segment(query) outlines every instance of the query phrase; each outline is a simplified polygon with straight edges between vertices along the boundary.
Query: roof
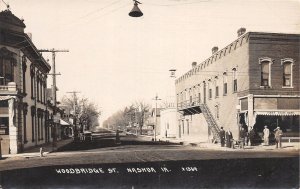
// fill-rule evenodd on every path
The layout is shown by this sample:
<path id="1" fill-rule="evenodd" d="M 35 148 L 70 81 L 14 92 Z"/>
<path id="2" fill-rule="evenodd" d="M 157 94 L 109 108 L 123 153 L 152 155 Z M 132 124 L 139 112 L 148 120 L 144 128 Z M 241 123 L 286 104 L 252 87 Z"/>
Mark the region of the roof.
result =
<path id="1" fill-rule="evenodd" d="M 8 23 L 6 24 L 11 24 L 17 26 L 19 26 L 24 28 L 27 26 L 22 22 L 24 21 L 20 19 L 13 14 L 12 13 L 11 11 L 7 9 L 8 10 L 5 10 L 1 12 L 0 13 L 0 21 L 3 22 Z"/>
<path id="2" fill-rule="evenodd" d="M 279 40 L 283 39 L 288 40 L 295 40 L 299 41 L 300 35 L 300 34 L 296 34 L 278 33 L 257 32 L 256 32 L 247 32 L 240 36 L 231 43 L 224 47 L 224 48 L 220 49 L 216 52 L 215 52 L 208 58 L 196 66 L 192 68 L 184 74 L 177 78 L 175 82 L 175 84 L 177 84 L 187 78 L 191 76 L 200 70 L 201 70 L 208 66 L 219 59 L 223 58 L 225 56 L 230 53 L 234 51 L 239 47 L 246 43 L 251 39 L 258 39 L 263 40 L 261 39 L 270 40 L 268 39 L 276 40 L 274 39 Z"/>

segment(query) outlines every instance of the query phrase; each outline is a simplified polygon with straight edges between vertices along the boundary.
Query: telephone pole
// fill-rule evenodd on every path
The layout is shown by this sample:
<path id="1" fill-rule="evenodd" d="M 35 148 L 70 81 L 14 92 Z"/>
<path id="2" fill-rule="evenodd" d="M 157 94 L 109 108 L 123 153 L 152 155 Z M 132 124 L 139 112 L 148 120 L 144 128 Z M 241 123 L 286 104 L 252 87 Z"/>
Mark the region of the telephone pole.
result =
<path id="1" fill-rule="evenodd" d="M 73 104 L 74 102 L 73 107 L 74 105 L 73 109 L 74 113 L 74 118 L 73 122 L 74 126 L 74 130 L 73 133 L 75 141 L 77 136 L 78 136 L 77 126 L 76 122 L 77 124 L 77 117 L 76 110 L 77 98 L 76 94 L 78 93 L 82 93 L 78 91 L 69 91 L 71 92 L 67 92 L 65 93 L 69 93 L 73 94 Z"/>
<path id="2" fill-rule="evenodd" d="M 57 111 L 56 110 L 57 106 L 56 93 L 57 89 L 56 84 L 56 75 L 60 75 L 60 73 L 57 74 L 56 72 L 55 65 L 55 61 L 56 53 L 59 52 L 69 52 L 69 50 L 62 50 L 51 48 L 53 49 L 41 49 L 37 51 L 42 52 L 51 52 L 52 54 L 52 74 L 48 74 L 48 75 L 52 75 L 53 80 L 52 89 L 53 107 L 54 105 L 53 115 L 57 116 L 56 115 Z M 56 127 L 57 127 L 56 123 L 54 123 L 53 131 L 54 135 L 53 140 L 53 145 L 54 149 L 56 147 L 57 137 L 57 131 Z"/>
<path id="3" fill-rule="evenodd" d="M 155 121 L 154 136 L 154 141 L 156 141 L 157 129 L 157 102 L 158 100 L 162 100 L 163 99 L 159 99 L 157 93 L 155 97 L 153 100 L 155 100 Z"/>

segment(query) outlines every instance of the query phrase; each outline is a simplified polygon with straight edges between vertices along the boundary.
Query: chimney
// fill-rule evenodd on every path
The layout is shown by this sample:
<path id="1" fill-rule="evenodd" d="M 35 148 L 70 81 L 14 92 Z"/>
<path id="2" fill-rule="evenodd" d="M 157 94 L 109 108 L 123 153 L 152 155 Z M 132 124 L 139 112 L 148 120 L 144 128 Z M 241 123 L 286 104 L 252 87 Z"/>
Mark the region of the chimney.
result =
<path id="1" fill-rule="evenodd" d="M 212 48 L 212 54 L 214 54 L 218 51 L 218 47 L 216 46 Z"/>
<path id="2" fill-rule="evenodd" d="M 241 36 L 246 32 L 246 28 L 241 27 L 243 28 L 238 29 L 237 33 L 239 38 Z"/>
<path id="3" fill-rule="evenodd" d="M 192 62 L 192 68 L 195 68 L 197 66 L 197 62 Z"/>

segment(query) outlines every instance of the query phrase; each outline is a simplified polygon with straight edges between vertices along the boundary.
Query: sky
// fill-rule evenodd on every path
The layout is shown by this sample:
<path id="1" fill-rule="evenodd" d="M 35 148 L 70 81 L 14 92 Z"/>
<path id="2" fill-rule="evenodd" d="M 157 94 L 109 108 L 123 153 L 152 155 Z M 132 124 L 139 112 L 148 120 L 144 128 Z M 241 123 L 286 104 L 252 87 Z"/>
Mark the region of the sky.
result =
<path id="1" fill-rule="evenodd" d="M 170 78 L 169 69 L 176 69 L 177 77 L 188 71 L 194 61 L 200 63 L 210 56 L 212 46 L 223 48 L 237 38 L 237 30 L 241 27 L 245 27 L 249 31 L 283 33 L 300 33 L 300 1 L 290 0 L 141 0 L 139 7 L 145 15 L 139 18 L 128 17 L 128 14 L 133 6 L 133 0 L 4 0 L 4 2 L 9 3 L 11 11 L 19 18 L 23 18 L 26 25 L 25 32 L 32 33 L 32 40 L 38 49 L 68 49 L 69 53 L 56 53 L 56 70 L 62 74 L 57 77 L 58 99 L 60 99 L 70 91 L 80 91 L 79 96 L 84 96 L 95 102 L 102 111 L 101 122 L 113 113 L 137 100 L 152 103 L 156 93 L 163 101 L 175 93 L 174 78 Z M 4 10 L 6 5 L 0 0 L 0 10 Z M 51 65 L 51 54 L 43 53 L 43 57 L 50 59 Z M 51 86 L 51 78 L 49 77 L 47 85 Z"/>

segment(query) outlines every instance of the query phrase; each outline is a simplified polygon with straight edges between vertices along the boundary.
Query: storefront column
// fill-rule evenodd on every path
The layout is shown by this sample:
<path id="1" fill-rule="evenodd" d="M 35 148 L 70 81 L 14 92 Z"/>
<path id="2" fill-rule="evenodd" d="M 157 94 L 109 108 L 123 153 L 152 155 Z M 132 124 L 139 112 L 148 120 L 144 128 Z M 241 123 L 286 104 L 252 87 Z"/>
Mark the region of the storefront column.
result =
<path id="1" fill-rule="evenodd" d="M 254 114 L 254 101 L 253 94 L 249 94 L 248 97 L 248 132 L 250 129 L 250 127 L 253 127 L 255 123 L 256 116 Z"/>
<path id="2" fill-rule="evenodd" d="M 18 152 L 18 129 L 15 124 L 14 120 L 15 114 L 15 107 L 14 109 L 15 104 L 15 100 L 16 99 L 12 98 L 8 100 L 9 108 L 9 131 L 10 149 L 10 154 L 17 154 Z"/>

